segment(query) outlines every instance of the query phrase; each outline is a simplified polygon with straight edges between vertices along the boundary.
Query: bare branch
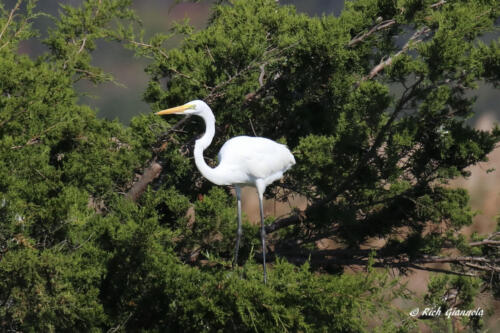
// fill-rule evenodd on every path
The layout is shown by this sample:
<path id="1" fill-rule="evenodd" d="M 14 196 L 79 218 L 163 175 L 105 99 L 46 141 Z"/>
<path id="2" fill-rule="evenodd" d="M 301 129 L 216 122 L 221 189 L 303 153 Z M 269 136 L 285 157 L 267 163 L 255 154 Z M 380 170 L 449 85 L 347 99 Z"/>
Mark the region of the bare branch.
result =
<path id="1" fill-rule="evenodd" d="M 142 194 L 150 183 L 159 176 L 162 170 L 162 166 L 156 162 L 156 157 L 145 170 L 137 182 L 134 183 L 125 196 L 135 202 Z"/>
<path id="2" fill-rule="evenodd" d="M 132 41 L 134 40 L 129 40 L 129 42 L 137 46 L 140 46 L 146 48 L 150 48 L 156 51 L 160 54 L 165 58 L 168 59 L 168 55 L 159 47 L 153 46 L 153 45 L 142 42 Z"/>
<path id="3" fill-rule="evenodd" d="M 500 241 L 492 240 L 490 240 L 486 239 L 486 240 L 474 242 L 469 243 L 469 246 L 478 246 L 487 245 L 496 246 L 500 246 Z"/>
<path id="4" fill-rule="evenodd" d="M 409 263 L 408 266 L 410 268 L 427 271 L 441 273 L 454 275 L 465 276 L 473 277 L 477 277 L 477 274 L 468 272 L 459 272 L 440 268 L 430 267 Z"/>
<path id="5" fill-rule="evenodd" d="M 278 47 L 271 48 L 263 52 L 260 58 L 264 59 L 258 62 L 258 58 L 252 61 L 244 68 L 240 70 L 235 74 L 233 76 L 229 76 L 228 80 L 220 83 L 216 86 L 212 88 L 210 94 L 204 98 L 209 102 L 214 100 L 214 96 L 219 96 L 224 94 L 221 92 L 217 92 L 222 88 L 228 85 L 237 78 L 257 68 L 261 69 L 258 81 L 260 86 L 259 90 L 263 89 L 264 85 L 265 66 L 278 61 L 280 58 L 279 56 L 289 49 L 293 48 L 298 45 L 298 43 L 294 43 L 290 45 L 281 49 L 276 48 Z M 254 98 L 258 92 L 253 92 L 245 95 L 245 100 L 247 101 Z"/>
<path id="6" fill-rule="evenodd" d="M 489 259 L 484 257 L 470 256 L 445 257 L 437 256 L 429 256 L 425 255 L 417 258 L 411 258 L 406 255 L 395 255 L 391 256 L 375 255 L 373 265 L 376 267 L 390 267 L 402 269 L 409 268 L 457 275 L 472 276 L 478 276 L 478 271 L 485 271 L 495 273 L 500 272 L 500 268 L 498 265 L 500 259 Z M 271 257 L 278 255 L 286 258 L 291 262 L 301 264 L 306 261 L 310 261 L 314 265 L 326 266 L 330 265 L 355 266 L 368 266 L 371 249 L 334 249 L 314 251 L 306 251 L 294 248 L 289 250 L 277 250 Z M 468 269 L 464 271 L 460 270 L 449 269 L 441 267 L 429 267 L 428 264 L 457 264 Z"/>
<path id="7" fill-rule="evenodd" d="M 40 138 L 47 133 L 58 126 L 62 124 L 67 122 L 68 121 L 63 121 L 54 124 L 50 126 L 41 132 L 41 133 L 34 136 L 27 141 L 24 145 L 18 146 L 13 146 L 10 148 L 14 150 L 16 149 L 20 149 L 25 147 L 26 146 L 32 145 L 40 143 Z"/>
<path id="8" fill-rule="evenodd" d="M 394 110 L 390 117 L 378 134 L 369 150 L 364 154 L 358 163 L 356 169 L 339 185 L 337 189 L 324 198 L 314 202 L 304 210 L 297 213 L 291 216 L 277 220 L 271 224 L 266 226 L 266 232 L 270 233 L 283 228 L 287 227 L 291 225 L 298 224 L 305 220 L 307 216 L 315 210 L 328 203 L 333 201 L 351 185 L 353 184 L 363 168 L 373 157 L 382 143 L 387 132 L 399 114 L 404 108 L 407 103 L 414 97 L 417 88 L 423 79 L 423 77 L 419 77 L 413 85 L 408 88 L 403 94 L 396 105 Z"/>
<path id="9" fill-rule="evenodd" d="M 135 182 L 125 195 L 129 198 L 134 202 L 138 200 L 149 184 L 155 180 L 161 173 L 163 168 L 162 168 L 161 164 L 157 162 L 157 156 L 155 156 L 149 163 L 142 174 L 139 178 L 139 180 Z M 177 131 L 191 116 L 186 116 L 165 132 L 160 134 L 156 145 L 158 147 L 153 150 L 157 153 L 165 149 L 165 145 L 164 140 L 173 132 Z"/>
<path id="10" fill-rule="evenodd" d="M 395 19 L 388 19 L 390 20 L 385 20 L 373 26 L 369 31 L 364 33 L 360 33 L 355 37 L 348 43 L 348 47 L 353 47 L 360 43 L 365 39 L 371 35 L 379 31 L 384 30 L 389 28 L 397 23 Z M 440 7 L 446 3 L 446 1 L 444 0 L 440 0 L 440 1 L 431 5 L 430 4 L 430 8 L 435 9 Z"/>
<path id="11" fill-rule="evenodd" d="M 80 54 L 83 50 L 85 46 L 87 38 L 85 36 L 82 40 L 81 46 L 77 52 L 77 54 Z"/>
<path id="12" fill-rule="evenodd" d="M 415 31 L 415 32 L 406 43 L 401 50 L 392 56 L 391 56 L 386 59 L 382 59 L 379 64 L 374 67 L 370 72 L 369 75 L 365 76 L 358 82 L 357 87 L 362 82 L 371 79 L 377 75 L 388 66 L 390 66 L 395 58 L 408 51 L 410 47 L 422 41 L 418 38 L 430 32 L 430 30 L 427 26 Z"/>
<path id="13" fill-rule="evenodd" d="M 263 87 L 264 85 L 263 81 L 265 74 L 265 65 L 267 64 L 261 64 L 259 67 L 261 71 L 259 77 L 259 79 L 258 79 L 260 87 Z"/>
<path id="14" fill-rule="evenodd" d="M 413 261 L 416 263 L 461 263 L 468 262 L 491 263 L 495 263 L 500 262 L 500 259 L 489 259 L 484 257 L 470 256 L 447 257 L 433 256 L 423 256 Z"/>
<path id="15" fill-rule="evenodd" d="M 388 28 L 396 24 L 396 20 L 394 19 L 389 19 L 391 20 L 386 20 L 377 24 L 371 28 L 368 32 L 360 34 L 354 38 L 348 43 L 348 47 L 353 47 L 360 43 L 366 38 L 373 34 L 374 33 Z"/>
<path id="16" fill-rule="evenodd" d="M 0 33 L 0 39 L 2 38 L 7 29 L 10 24 L 15 13 L 19 8 L 20 5 L 22 1 L 20 0 L 19 0 L 11 11 L 9 15 L 8 19 L 1 32 Z"/>
<path id="17" fill-rule="evenodd" d="M 434 9 L 439 7 L 445 4 L 448 1 L 442 0 L 440 0 L 440 1 L 431 5 L 430 4 L 430 8 L 433 8 Z"/>
<path id="18" fill-rule="evenodd" d="M 468 245 L 473 247 L 485 245 L 496 246 L 500 246 L 500 242 L 499 240 L 495 240 L 493 239 L 500 236 L 500 232 L 495 232 L 491 234 L 486 238 L 480 241 L 470 242 Z"/>

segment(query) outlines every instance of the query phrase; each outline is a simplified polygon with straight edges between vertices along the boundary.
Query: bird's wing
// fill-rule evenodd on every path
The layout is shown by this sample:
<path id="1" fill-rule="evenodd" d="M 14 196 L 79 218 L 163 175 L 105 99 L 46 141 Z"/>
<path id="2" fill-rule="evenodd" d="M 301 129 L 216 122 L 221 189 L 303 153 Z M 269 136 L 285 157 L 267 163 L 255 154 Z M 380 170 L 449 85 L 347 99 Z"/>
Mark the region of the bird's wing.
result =
<path id="1" fill-rule="evenodd" d="M 293 156 L 286 146 L 265 138 L 243 136 L 239 136 L 229 140 L 224 144 L 219 153 L 219 158 L 220 164 L 230 168 L 237 168 L 251 178 L 260 179 L 265 179 L 278 174 L 280 179 L 282 173 L 283 173 L 296 163 Z"/>

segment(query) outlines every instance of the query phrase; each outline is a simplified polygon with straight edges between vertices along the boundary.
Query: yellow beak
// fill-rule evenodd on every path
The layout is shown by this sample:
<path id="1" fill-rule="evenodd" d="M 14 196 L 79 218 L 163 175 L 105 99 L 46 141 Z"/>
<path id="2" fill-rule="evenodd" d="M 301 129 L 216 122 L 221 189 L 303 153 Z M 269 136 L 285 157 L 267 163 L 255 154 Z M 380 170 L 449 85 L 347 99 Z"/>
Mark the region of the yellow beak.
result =
<path id="1" fill-rule="evenodd" d="M 156 115 L 160 115 L 177 114 L 175 113 L 180 114 L 186 110 L 189 109 L 193 108 L 193 105 L 182 105 L 184 106 L 180 106 L 163 110 L 156 112 Z"/>

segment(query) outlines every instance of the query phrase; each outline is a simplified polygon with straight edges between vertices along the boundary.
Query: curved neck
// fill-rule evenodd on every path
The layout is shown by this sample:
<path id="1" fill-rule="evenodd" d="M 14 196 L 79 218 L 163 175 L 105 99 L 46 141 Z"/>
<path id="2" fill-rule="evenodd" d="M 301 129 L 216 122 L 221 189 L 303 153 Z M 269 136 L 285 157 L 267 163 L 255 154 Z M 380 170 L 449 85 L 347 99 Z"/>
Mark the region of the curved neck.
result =
<path id="1" fill-rule="evenodd" d="M 213 183 L 219 185 L 223 185 L 220 181 L 216 168 L 210 168 L 205 161 L 203 156 L 203 152 L 211 143 L 215 134 L 215 116 L 210 112 L 208 113 L 203 113 L 199 115 L 204 120 L 206 127 L 205 133 L 200 139 L 196 140 L 194 149 L 194 153 L 195 163 L 197 167 L 203 176 Z"/>

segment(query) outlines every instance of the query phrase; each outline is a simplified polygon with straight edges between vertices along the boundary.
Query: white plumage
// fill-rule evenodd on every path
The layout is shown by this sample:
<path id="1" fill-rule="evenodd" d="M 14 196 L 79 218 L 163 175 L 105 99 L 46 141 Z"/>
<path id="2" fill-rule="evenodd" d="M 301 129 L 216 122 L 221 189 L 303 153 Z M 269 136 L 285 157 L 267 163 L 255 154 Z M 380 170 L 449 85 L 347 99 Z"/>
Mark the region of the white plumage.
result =
<path id="1" fill-rule="evenodd" d="M 218 155 L 219 164 L 217 167 L 223 171 L 227 178 L 225 185 L 255 185 L 257 179 L 262 179 L 266 186 L 279 179 L 282 178 L 283 174 L 295 164 L 295 160 L 293 156 L 286 146 L 275 142 L 269 139 L 260 137 L 238 136 L 227 141 L 222 147 Z"/>
<path id="2" fill-rule="evenodd" d="M 234 185 L 238 202 L 238 224 L 234 263 L 237 263 L 239 245 L 242 233 L 241 218 L 241 186 L 248 185 L 256 187 L 259 199 L 261 218 L 261 235 L 263 259 L 264 282 L 267 281 L 265 254 L 266 254 L 264 217 L 262 201 L 265 189 L 268 185 L 282 177 L 284 173 L 296 163 L 294 157 L 286 146 L 265 138 L 258 137 L 240 136 L 228 140 L 222 147 L 218 155 L 219 163 L 214 169 L 207 165 L 203 157 L 203 152 L 210 144 L 215 134 L 215 118 L 209 106 L 204 101 L 196 100 L 181 106 L 157 112 L 158 115 L 175 114 L 192 114 L 204 118 L 206 130 L 203 136 L 196 141 L 194 151 L 195 163 L 202 175 L 210 181 L 218 185 Z"/>

